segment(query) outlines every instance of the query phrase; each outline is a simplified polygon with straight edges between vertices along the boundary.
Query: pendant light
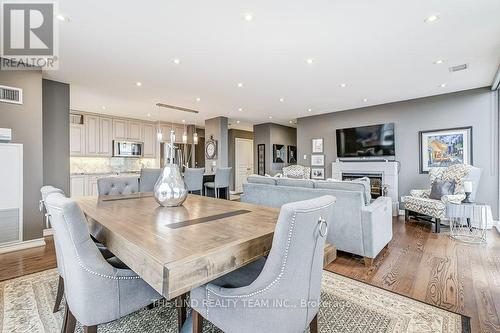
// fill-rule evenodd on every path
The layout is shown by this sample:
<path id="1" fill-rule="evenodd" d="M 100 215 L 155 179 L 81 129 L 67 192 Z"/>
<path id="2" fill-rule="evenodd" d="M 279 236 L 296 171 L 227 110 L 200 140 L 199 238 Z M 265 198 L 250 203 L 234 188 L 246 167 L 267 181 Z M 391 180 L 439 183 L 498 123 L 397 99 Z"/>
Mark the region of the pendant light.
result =
<path id="1" fill-rule="evenodd" d="M 160 116 L 160 109 L 158 106 L 157 111 L 158 118 L 157 133 L 157 141 L 159 142 L 163 140 L 163 132 L 161 127 Z"/>
<path id="2" fill-rule="evenodd" d="M 187 143 L 188 139 L 187 135 L 186 126 L 184 122 L 184 131 L 182 137 L 182 141 L 185 145 Z"/>
<path id="3" fill-rule="evenodd" d="M 198 144 L 198 135 L 196 129 L 196 122 L 195 120 L 194 126 L 193 141 L 194 144 Z"/>

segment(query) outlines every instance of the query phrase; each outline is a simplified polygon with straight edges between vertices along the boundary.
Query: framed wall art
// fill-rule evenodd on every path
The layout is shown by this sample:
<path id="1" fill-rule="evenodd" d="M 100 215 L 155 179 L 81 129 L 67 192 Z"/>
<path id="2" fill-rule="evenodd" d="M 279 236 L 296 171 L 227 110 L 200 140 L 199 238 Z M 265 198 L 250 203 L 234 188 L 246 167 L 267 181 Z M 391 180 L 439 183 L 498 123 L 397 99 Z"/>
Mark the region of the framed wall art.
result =
<path id="1" fill-rule="evenodd" d="M 288 146 L 287 149 L 287 160 L 289 164 L 296 164 L 297 162 L 297 147 L 295 146 Z"/>
<path id="2" fill-rule="evenodd" d="M 317 139 L 312 139 L 312 153 L 323 153 L 323 138 L 315 138 Z"/>
<path id="3" fill-rule="evenodd" d="M 325 177 L 325 169 L 323 168 L 311 168 L 311 178 L 314 179 L 324 179 Z"/>
<path id="4" fill-rule="evenodd" d="M 265 174 L 265 144 L 258 144 L 257 147 L 257 170 L 258 175 L 260 175 L 264 176 Z"/>
<path id="5" fill-rule="evenodd" d="M 325 155 L 321 154 L 323 155 L 311 155 L 311 166 L 324 166 L 325 164 Z"/>
<path id="6" fill-rule="evenodd" d="M 285 150 L 285 146 L 281 144 L 273 144 L 273 162 L 276 163 L 285 163 L 285 156 L 286 152 Z"/>
<path id="7" fill-rule="evenodd" d="M 472 127 L 462 127 L 460 128 L 454 128 L 437 130 L 423 131 L 419 131 L 419 151 L 420 173 L 428 173 L 430 168 L 437 167 L 445 167 L 456 164 L 466 164 L 473 165 L 473 159 L 472 132 Z"/>

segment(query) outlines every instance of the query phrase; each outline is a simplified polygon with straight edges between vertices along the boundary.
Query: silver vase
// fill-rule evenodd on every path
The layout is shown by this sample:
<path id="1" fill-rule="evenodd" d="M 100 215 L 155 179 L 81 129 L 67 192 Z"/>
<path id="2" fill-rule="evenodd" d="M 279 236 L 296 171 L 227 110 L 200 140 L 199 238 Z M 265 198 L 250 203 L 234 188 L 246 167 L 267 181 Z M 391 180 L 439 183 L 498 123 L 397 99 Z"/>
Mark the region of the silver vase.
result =
<path id="1" fill-rule="evenodd" d="M 158 204 L 165 207 L 176 207 L 181 205 L 186 199 L 188 193 L 178 165 L 177 164 L 167 163 L 163 169 L 160 177 L 157 181 L 154 187 L 154 196 Z"/>

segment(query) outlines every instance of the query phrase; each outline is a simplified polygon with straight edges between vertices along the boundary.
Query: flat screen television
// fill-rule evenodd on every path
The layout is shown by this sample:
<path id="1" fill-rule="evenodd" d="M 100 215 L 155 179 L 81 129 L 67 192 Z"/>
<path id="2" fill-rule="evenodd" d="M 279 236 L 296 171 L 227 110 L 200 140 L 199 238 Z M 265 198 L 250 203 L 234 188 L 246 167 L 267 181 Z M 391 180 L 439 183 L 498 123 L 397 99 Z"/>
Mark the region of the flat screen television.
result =
<path id="1" fill-rule="evenodd" d="M 394 123 L 383 124 L 343 129 L 337 129 L 336 132 L 337 154 L 338 158 L 390 158 L 395 156 L 395 146 Z"/>

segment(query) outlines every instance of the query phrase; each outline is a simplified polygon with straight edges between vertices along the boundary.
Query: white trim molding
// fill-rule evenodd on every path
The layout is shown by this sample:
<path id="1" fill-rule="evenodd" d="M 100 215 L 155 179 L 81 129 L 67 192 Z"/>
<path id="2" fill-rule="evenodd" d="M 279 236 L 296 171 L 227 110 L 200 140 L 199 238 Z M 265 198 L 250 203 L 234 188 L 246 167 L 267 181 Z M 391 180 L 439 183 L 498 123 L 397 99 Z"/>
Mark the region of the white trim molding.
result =
<path id="1" fill-rule="evenodd" d="M 34 239 L 26 241 L 9 244 L 1 246 L 0 247 L 0 254 L 17 251 L 36 247 L 45 246 L 46 244 L 44 238 L 37 238 L 39 239 Z"/>

